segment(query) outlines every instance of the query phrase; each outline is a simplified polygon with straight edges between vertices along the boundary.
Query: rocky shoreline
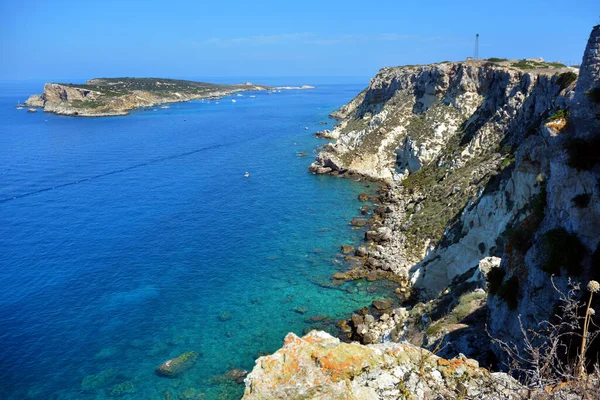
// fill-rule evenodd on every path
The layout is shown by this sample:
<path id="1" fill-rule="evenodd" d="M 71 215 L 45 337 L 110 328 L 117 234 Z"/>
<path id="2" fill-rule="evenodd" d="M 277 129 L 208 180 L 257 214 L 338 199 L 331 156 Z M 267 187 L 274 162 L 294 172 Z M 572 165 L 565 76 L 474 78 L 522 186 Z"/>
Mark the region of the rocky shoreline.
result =
<path id="1" fill-rule="evenodd" d="M 491 394 L 480 392 L 485 385 L 460 372 L 463 387 L 455 393 L 451 381 L 430 392 L 426 383 L 411 385 L 411 372 L 422 367 L 422 361 L 414 360 L 405 370 L 392 354 L 377 362 L 363 354 L 396 347 L 396 342 L 428 349 L 443 357 L 469 357 L 494 368 L 511 364 L 510 356 L 492 342 L 495 337 L 526 352 L 523 334 L 539 328 L 539 322 L 552 320 L 560 304 L 558 293 L 567 293 L 575 282 L 586 282 L 597 276 L 600 257 L 600 136 L 600 25 L 593 28 L 579 69 L 554 63 L 491 59 L 382 69 L 363 92 L 331 115 L 340 122 L 331 130 L 319 131 L 315 136 L 335 141 L 322 146 L 309 172 L 382 183 L 371 218 L 355 217 L 353 224 L 367 228 L 362 246 L 342 249 L 351 268 L 333 275 L 333 281 L 387 279 L 395 283 L 397 299 L 380 299 L 339 323 L 344 341 L 361 342 L 346 347 L 316 331 L 302 338 L 288 336 L 282 349 L 272 356 L 261 358 L 246 380 L 246 398 L 261 398 L 263 383 L 272 383 L 284 398 L 314 398 L 325 393 L 334 399 L 351 392 L 356 398 L 421 398 L 425 395 L 489 398 L 521 398 L 528 389 L 566 398 L 585 387 L 571 386 L 579 377 L 544 376 L 551 383 L 567 379 L 562 387 L 521 387 L 506 393 L 504 384 L 493 382 Z M 405 346 L 397 355 L 405 361 L 412 350 Z M 284 375 L 268 366 L 279 364 L 284 359 Z M 438 364 L 429 370 L 445 377 Z M 328 355 L 324 361 L 318 357 L 322 346 Z M 303 358 L 304 350 L 315 356 L 310 361 Z"/>
<path id="2" fill-rule="evenodd" d="M 32 95 L 23 105 L 27 107 L 40 108 L 47 112 L 68 116 L 89 117 L 118 116 L 128 115 L 131 110 L 200 99 L 216 100 L 232 94 L 247 91 L 271 91 L 312 89 L 312 86 L 292 87 L 283 87 L 279 88 L 265 85 L 255 85 L 250 83 L 233 85 L 217 84 L 191 81 L 151 78 L 96 78 L 87 81 L 83 84 L 46 83 L 42 94 Z"/>

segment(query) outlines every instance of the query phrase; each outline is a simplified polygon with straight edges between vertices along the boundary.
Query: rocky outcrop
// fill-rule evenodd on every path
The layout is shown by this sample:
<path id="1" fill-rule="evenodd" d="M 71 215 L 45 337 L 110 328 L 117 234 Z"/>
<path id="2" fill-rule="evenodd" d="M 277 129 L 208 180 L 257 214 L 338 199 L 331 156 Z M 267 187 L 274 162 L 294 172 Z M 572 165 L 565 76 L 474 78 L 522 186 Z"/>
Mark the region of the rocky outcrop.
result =
<path id="1" fill-rule="evenodd" d="M 291 333 L 286 336 L 283 347 L 272 355 L 261 357 L 256 361 L 256 365 L 246 379 L 245 399 L 399 399 L 430 399 L 461 398 L 497 399 L 517 398 L 520 388 L 513 379 L 502 373 L 491 373 L 478 365 L 476 361 L 462 356 L 449 360 L 438 357 L 426 350 L 407 344 L 390 343 L 364 346 L 356 343 L 344 343 L 324 332 L 313 331 L 301 338 Z"/>
<path id="2" fill-rule="evenodd" d="M 43 108 L 45 112 L 50 112 L 63 115 L 97 117 L 98 116 L 108 116 L 127 115 L 130 110 L 162 104 L 186 101 L 203 98 L 217 98 L 241 91 L 254 90 L 266 90 L 270 87 L 258 85 L 220 85 L 197 82 L 165 79 L 129 78 L 101 79 L 97 78 L 80 85 L 74 84 L 46 83 L 44 87 L 44 93 L 33 95 L 25 102 L 26 106 Z"/>

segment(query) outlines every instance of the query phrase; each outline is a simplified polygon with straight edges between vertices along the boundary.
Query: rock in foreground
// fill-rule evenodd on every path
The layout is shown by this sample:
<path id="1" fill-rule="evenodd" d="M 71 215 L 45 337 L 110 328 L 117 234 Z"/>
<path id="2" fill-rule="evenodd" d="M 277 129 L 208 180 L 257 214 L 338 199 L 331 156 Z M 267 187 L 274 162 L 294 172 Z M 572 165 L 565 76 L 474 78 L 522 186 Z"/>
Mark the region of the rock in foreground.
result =
<path id="1" fill-rule="evenodd" d="M 243 399 L 394 399 L 402 398 L 413 399 L 441 399 L 458 398 L 503 399 L 517 398 L 519 387 L 511 378 L 501 373 L 491 373 L 480 367 L 476 361 L 462 357 L 448 360 L 436 356 L 428 351 L 409 344 L 389 343 L 364 346 L 356 343 L 344 343 L 324 332 L 312 331 L 302 338 L 290 333 L 286 336 L 283 347 L 275 353 L 258 359 L 253 370 L 246 379 L 246 389 Z"/>

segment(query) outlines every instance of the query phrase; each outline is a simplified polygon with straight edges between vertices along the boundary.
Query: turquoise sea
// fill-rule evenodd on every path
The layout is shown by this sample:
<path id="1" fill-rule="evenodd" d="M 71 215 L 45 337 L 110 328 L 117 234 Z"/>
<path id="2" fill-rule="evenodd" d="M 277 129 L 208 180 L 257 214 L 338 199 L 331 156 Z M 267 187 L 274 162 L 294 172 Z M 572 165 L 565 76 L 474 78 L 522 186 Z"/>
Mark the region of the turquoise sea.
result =
<path id="1" fill-rule="evenodd" d="M 313 150 L 326 142 L 311 137 L 315 131 L 333 126 L 326 115 L 355 96 L 367 84 L 317 84 L 315 90 L 247 93 L 208 104 L 197 101 L 172 105 L 169 109 L 136 110 L 128 117 L 76 118 L 17 110 L 14 104 L 41 90 L 43 82 L 1 82 L 0 87 L 0 399 L 239 399 L 244 387 L 219 376 L 234 368 L 251 369 L 257 356 L 278 350 L 286 333 L 318 327 L 334 330 L 335 324 L 320 325 L 309 317 L 323 314 L 340 319 L 380 296 L 386 289 L 367 282 L 349 283 L 337 288 L 329 288 L 331 274 L 345 268 L 338 254 L 341 243 L 359 243 L 364 233 L 347 225 L 359 212 L 358 193 L 376 189 L 364 183 L 308 174 L 307 168 L 314 158 Z M 195 366 L 177 379 L 156 376 L 156 366 L 189 350 L 201 354 Z M 282 81 L 256 83 L 301 85 L 313 83 L 309 80 Z"/>

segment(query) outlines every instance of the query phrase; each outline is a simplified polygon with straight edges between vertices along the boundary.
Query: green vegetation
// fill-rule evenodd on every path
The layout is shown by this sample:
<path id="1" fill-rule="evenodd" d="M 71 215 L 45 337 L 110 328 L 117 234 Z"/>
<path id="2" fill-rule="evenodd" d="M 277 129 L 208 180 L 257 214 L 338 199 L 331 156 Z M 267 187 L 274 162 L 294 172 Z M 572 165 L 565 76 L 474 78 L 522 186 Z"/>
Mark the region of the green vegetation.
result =
<path id="1" fill-rule="evenodd" d="M 563 120 L 568 120 L 569 114 L 569 110 L 565 109 L 560 109 L 557 111 L 545 121 L 550 122 L 565 119 Z"/>
<path id="2" fill-rule="evenodd" d="M 497 267 L 491 269 L 487 276 L 488 288 L 489 293 L 493 295 L 497 293 L 501 286 L 505 277 L 506 273 L 503 269 Z"/>
<path id="3" fill-rule="evenodd" d="M 565 64 L 557 62 L 551 62 L 547 63 L 550 67 L 555 68 L 566 68 L 567 66 Z"/>
<path id="4" fill-rule="evenodd" d="M 437 336 L 447 325 L 451 325 L 459 323 L 465 319 L 469 315 L 478 308 L 485 302 L 487 296 L 485 292 L 478 293 L 474 292 L 470 292 L 462 295 L 458 300 L 458 303 L 447 316 L 440 320 L 436 323 L 429 326 L 426 330 L 426 334 L 429 336 Z"/>
<path id="5" fill-rule="evenodd" d="M 570 233 L 561 227 L 549 231 L 542 235 L 542 252 L 545 258 L 541 266 L 542 270 L 549 273 L 559 275 L 561 274 L 561 269 L 564 268 L 568 275 L 579 276 L 581 273 L 581 262 L 586 252 L 586 248 L 575 234 Z"/>
<path id="6" fill-rule="evenodd" d="M 459 302 L 457 306 L 453 309 L 448 318 L 449 322 L 453 323 L 457 323 L 461 321 L 466 317 L 486 299 L 486 293 L 481 293 L 472 292 L 464 294 L 459 298 Z"/>
<path id="7" fill-rule="evenodd" d="M 600 163 L 600 136 L 596 135 L 595 137 L 587 139 L 570 137 L 565 143 L 565 147 L 568 155 L 568 164 L 569 166 L 578 170 L 588 170 Z"/>
<path id="8" fill-rule="evenodd" d="M 71 105 L 75 108 L 90 108 L 92 109 L 99 108 L 106 105 L 104 102 L 88 100 L 80 101 L 82 100 L 75 100 L 71 102 Z"/>
<path id="9" fill-rule="evenodd" d="M 507 167 L 514 163 L 515 161 L 516 160 L 514 155 L 507 155 L 509 156 L 505 157 L 500 166 L 500 169 L 503 170 Z"/>
<path id="10" fill-rule="evenodd" d="M 564 68 L 567 66 L 563 64 L 555 62 L 543 62 L 532 60 L 523 59 L 517 62 L 511 64 L 512 67 L 522 69 L 539 69 L 560 68 Z"/>
<path id="11" fill-rule="evenodd" d="M 518 278 L 514 275 L 501 285 L 496 294 L 507 303 L 507 305 L 511 310 L 515 310 L 517 308 L 519 295 L 519 287 L 520 287 Z"/>
<path id="12" fill-rule="evenodd" d="M 571 200 L 574 206 L 578 208 L 585 208 L 589 205 L 591 198 L 591 194 L 589 193 L 584 193 L 574 196 Z"/>
<path id="13" fill-rule="evenodd" d="M 508 59 L 504 58 L 499 58 L 494 57 L 486 59 L 486 61 L 493 62 L 501 62 L 508 61 Z"/>
<path id="14" fill-rule="evenodd" d="M 557 84 L 560 86 L 561 90 L 563 90 L 569 86 L 577 80 L 578 76 L 577 74 L 571 71 L 567 72 L 565 72 L 560 74 L 557 80 Z"/>

